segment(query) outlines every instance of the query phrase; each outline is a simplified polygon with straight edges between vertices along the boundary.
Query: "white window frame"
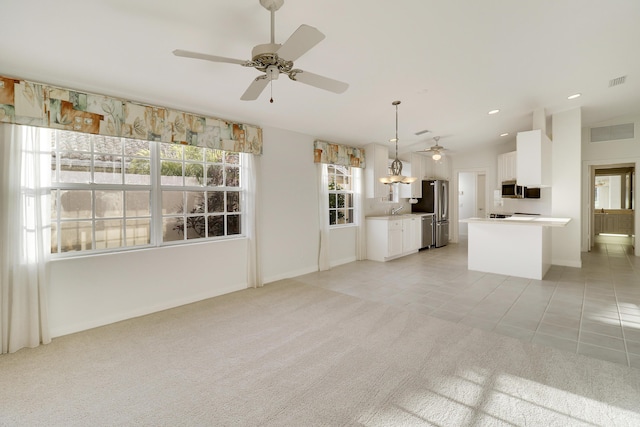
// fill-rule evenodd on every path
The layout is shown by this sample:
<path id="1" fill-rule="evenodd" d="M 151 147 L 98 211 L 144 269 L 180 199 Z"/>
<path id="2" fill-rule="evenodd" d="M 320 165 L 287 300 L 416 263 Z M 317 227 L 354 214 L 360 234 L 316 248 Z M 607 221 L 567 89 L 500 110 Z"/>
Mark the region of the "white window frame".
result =
<path id="1" fill-rule="evenodd" d="M 354 181 L 353 167 L 327 164 L 324 170 L 327 174 L 327 181 L 329 185 L 328 191 L 329 203 L 329 210 L 327 218 L 330 228 L 337 228 L 357 226 L 357 208 L 355 200 Z M 339 207 L 331 207 L 331 201 L 332 195 L 336 197 L 336 202 L 340 195 L 349 196 L 352 205 L 345 208 L 351 211 L 351 222 L 341 223 L 338 222 L 338 213 Z M 334 182 L 339 170 L 343 171 L 341 175 L 347 177 L 349 181 L 349 189 L 345 190 L 329 189 Z M 336 223 L 331 225 L 331 213 L 336 211 Z"/>
<path id="2" fill-rule="evenodd" d="M 80 183 L 60 183 L 57 179 L 52 182 L 52 191 L 59 190 L 75 190 L 92 191 L 92 200 L 91 217 L 86 220 L 91 222 L 91 228 L 93 248 L 51 253 L 52 258 L 75 257 L 142 249 L 180 244 L 191 244 L 204 242 L 230 239 L 245 238 L 247 215 L 245 211 L 246 201 L 246 158 L 247 154 L 239 153 L 238 167 L 239 181 L 239 187 L 195 186 L 161 186 L 160 163 L 160 143 L 150 141 L 150 185 L 125 184 L 124 180 L 119 184 L 98 184 L 94 182 Z M 126 231 L 123 240 L 124 246 L 95 249 L 95 238 L 96 222 L 103 218 L 96 218 L 95 191 L 122 191 L 125 198 L 126 191 L 150 191 L 150 240 L 148 244 L 127 246 Z M 173 191 L 192 191 L 205 192 L 220 191 L 225 193 L 224 202 L 225 209 L 224 216 L 224 235 L 220 236 L 175 240 L 164 242 L 163 235 L 162 192 L 164 188 Z M 227 199 L 226 195 L 228 191 L 236 191 L 240 194 L 238 202 L 241 209 L 237 212 L 227 212 Z M 240 234 L 227 235 L 227 219 L 228 215 L 239 215 Z M 58 231 L 62 222 L 61 209 L 57 208 L 55 217 L 51 218 L 52 223 Z M 128 220 L 137 218 L 127 216 L 126 199 L 123 203 L 123 215 L 112 219 Z M 94 160 L 94 140 L 91 138 L 91 176 L 93 182 Z M 56 156 L 56 174 L 59 170 L 60 156 Z M 56 248 L 60 251 L 60 238 L 58 234 Z M 42 133 L 45 137 L 52 138 L 46 133 Z M 55 150 L 60 151 L 58 143 Z M 54 129 L 50 132 L 60 132 Z M 57 191 L 58 199 L 60 191 Z M 183 178 L 185 170 L 183 167 Z"/>

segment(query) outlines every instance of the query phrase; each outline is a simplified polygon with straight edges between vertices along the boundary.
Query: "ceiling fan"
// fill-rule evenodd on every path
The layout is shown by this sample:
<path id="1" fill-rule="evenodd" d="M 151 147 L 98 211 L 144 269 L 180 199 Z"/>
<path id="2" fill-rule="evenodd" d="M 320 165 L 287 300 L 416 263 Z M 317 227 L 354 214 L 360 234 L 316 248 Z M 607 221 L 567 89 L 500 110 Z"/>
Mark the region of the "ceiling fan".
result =
<path id="1" fill-rule="evenodd" d="M 281 73 L 286 75 L 292 80 L 339 94 L 345 92 L 349 84 L 292 67 L 296 60 L 326 37 L 316 28 L 303 24 L 282 44 L 275 43 L 274 29 L 275 25 L 275 13 L 283 4 L 285 0 L 259 0 L 260 4 L 271 13 L 271 36 L 270 43 L 257 45 L 252 49 L 252 60 L 242 60 L 193 52 L 177 49 L 172 52 L 177 56 L 226 63 L 236 64 L 246 67 L 252 67 L 265 74 L 256 77 L 241 97 L 240 100 L 256 100 L 269 83 L 277 79 Z M 274 102 L 271 97 L 270 102 Z"/>
<path id="2" fill-rule="evenodd" d="M 445 151 L 449 151 L 443 147 L 444 146 L 439 145 L 439 141 L 440 137 L 439 136 L 435 136 L 434 138 L 435 144 L 429 148 L 418 151 L 419 153 L 430 154 L 431 154 L 433 160 L 440 160 Z"/>

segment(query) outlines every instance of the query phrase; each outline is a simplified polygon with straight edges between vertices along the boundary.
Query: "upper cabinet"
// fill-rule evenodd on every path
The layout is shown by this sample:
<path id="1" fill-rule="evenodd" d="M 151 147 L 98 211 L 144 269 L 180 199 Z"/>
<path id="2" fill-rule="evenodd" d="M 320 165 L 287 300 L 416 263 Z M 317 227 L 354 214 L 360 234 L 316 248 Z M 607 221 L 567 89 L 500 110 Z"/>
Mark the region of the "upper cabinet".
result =
<path id="1" fill-rule="evenodd" d="M 505 153 L 498 156 L 498 163 L 497 184 L 499 189 L 503 183 L 501 182 L 515 180 L 517 179 L 518 166 L 517 165 L 517 154 L 516 150 L 511 152 Z"/>
<path id="2" fill-rule="evenodd" d="M 388 164 L 389 154 L 388 147 L 383 145 L 373 143 L 365 146 L 365 156 L 366 160 L 365 175 L 365 194 L 366 198 L 388 198 L 389 194 L 389 188 L 378 179 L 388 175 Z"/>
<path id="3" fill-rule="evenodd" d="M 517 133 L 517 181 L 518 185 L 529 187 L 547 187 L 551 186 L 551 142 L 544 132 L 540 129 Z"/>

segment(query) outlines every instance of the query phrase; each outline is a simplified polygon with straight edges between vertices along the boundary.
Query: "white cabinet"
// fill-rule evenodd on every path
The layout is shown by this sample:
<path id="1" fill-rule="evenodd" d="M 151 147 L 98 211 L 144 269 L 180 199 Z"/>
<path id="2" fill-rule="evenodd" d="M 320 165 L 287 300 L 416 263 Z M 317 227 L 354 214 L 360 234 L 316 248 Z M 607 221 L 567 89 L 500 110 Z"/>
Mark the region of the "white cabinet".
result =
<path id="1" fill-rule="evenodd" d="M 366 163 L 365 170 L 365 194 L 366 198 L 388 198 L 389 194 L 389 187 L 378 180 L 380 178 L 388 175 L 388 159 L 389 155 L 387 146 L 372 143 L 365 146 L 365 159 Z"/>
<path id="2" fill-rule="evenodd" d="M 367 245 L 367 258 L 376 261 L 387 261 L 402 256 L 417 252 L 419 250 L 421 235 L 421 217 L 417 215 L 415 216 L 405 216 L 397 218 L 368 218 L 366 221 Z"/>
<path id="3" fill-rule="evenodd" d="M 513 151 L 511 152 L 505 153 L 498 156 L 498 165 L 497 181 L 498 188 L 502 188 L 501 187 L 503 181 L 517 180 L 517 151 Z"/>
<path id="4" fill-rule="evenodd" d="M 403 253 L 410 253 L 419 250 L 421 243 L 421 227 L 422 225 L 420 216 L 413 216 L 402 219 L 403 227 L 402 229 L 403 233 L 402 237 L 403 241 L 402 250 Z"/>
<path id="5" fill-rule="evenodd" d="M 551 186 L 551 141 L 540 129 L 517 133 L 517 181 L 518 185 L 532 187 L 547 187 Z"/>

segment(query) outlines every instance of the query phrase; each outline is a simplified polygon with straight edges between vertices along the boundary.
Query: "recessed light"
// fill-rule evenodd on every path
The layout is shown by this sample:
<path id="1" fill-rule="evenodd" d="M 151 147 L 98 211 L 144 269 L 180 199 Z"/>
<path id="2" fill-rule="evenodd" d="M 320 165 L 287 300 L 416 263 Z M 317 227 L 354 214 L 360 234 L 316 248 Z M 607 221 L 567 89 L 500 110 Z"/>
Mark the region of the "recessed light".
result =
<path id="1" fill-rule="evenodd" d="M 566 98 L 570 100 L 575 99 L 581 96 L 581 93 L 577 93 L 575 94 L 571 95 Z"/>
<path id="2" fill-rule="evenodd" d="M 503 133 L 499 135 L 502 137 L 504 137 L 509 135 L 509 133 Z"/>
<path id="3" fill-rule="evenodd" d="M 488 114 L 493 115 L 493 114 L 497 114 L 500 110 L 499 109 L 496 109 L 489 111 Z"/>

